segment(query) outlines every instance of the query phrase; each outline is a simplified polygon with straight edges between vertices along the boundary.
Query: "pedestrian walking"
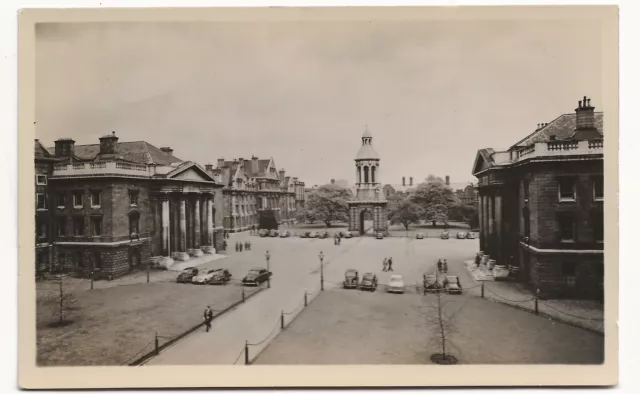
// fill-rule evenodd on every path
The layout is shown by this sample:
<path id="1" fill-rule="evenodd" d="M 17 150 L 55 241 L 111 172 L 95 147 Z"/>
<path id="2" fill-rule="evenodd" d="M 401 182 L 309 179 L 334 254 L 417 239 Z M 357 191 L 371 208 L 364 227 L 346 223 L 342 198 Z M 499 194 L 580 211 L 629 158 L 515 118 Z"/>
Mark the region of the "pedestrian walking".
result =
<path id="1" fill-rule="evenodd" d="M 210 306 L 207 306 L 204 312 L 204 321 L 206 328 L 206 332 L 209 332 L 210 328 L 211 330 L 211 325 L 213 318 L 213 312 Z"/>
<path id="2" fill-rule="evenodd" d="M 383 270 L 381 271 L 386 272 L 387 270 L 388 262 L 386 257 L 385 259 L 384 257 L 383 264 Z"/>
<path id="3" fill-rule="evenodd" d="M 239 242 L 239 251 L 242 252 L 243 250 L 243 246 L 242 242 Z"/>
<path id="4" fill-rule="evenodd" d="M 388 271 L 393 271 L 392 264 L 392 259 L 393 258 L 389 257 L 388 262 Z"/>
<path id="5" fill-rule="evenodd" d="M 223 240 L 222 244 L 222 248 L 225 252 L 227 248 L 227 241 L 225 240 Z"/>
<path id="6" fill-rule="evenodd" d="M 448 260 L 444 259 L 443 264 L 443 269 L 445 274 L 447 273 L 448 269 L 447 265 L 447 261 Z"/>
<path id="7" fill-rule="evenodd" d="M 252 245 L 250 241 L 248 241 L 248 249 L 251 250 L 251 247 Z"/>
<path id="8" fill-rule="evenodd" d="M 439 272 L 443 271 L 442 270 L 442 263 L 441 259 L 438 259 L 437 266 Z"/>

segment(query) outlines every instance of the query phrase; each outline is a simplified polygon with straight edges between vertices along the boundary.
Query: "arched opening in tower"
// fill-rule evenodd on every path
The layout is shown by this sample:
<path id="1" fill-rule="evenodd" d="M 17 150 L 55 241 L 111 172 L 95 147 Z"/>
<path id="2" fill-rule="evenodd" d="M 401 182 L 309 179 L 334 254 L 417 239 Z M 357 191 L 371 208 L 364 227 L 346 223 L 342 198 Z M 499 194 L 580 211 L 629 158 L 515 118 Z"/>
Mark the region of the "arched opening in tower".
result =
<path id="1" fill-rule="evenodd" d="M 369 183 L 369 168 L 370 167 L 366 166 L 364 168 L 364 181 L 365 183 Z"/>
<path id="2" fill-rule="evenodd" d="M 375 178 L 376 176 L 376 168 L 377 167 L 373 166 L 371 168 L 371 182 L 374 183 L 376 182 Z"/>
<path id="3" fill-rule="evenodd" d="M 357 167 L 357 173 L 358 183 L 362 183 L 362 174 L 361 167 Z"/>

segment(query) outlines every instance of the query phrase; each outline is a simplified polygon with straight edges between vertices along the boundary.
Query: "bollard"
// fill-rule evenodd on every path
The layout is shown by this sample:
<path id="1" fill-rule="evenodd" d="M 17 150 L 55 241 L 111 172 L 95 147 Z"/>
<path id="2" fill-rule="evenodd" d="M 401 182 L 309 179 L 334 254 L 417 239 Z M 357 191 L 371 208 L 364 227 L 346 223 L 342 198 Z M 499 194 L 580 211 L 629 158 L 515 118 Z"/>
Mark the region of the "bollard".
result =
<path id="1" fill-rule="evenodd" d="M 282 309 L 281 314 L 281 329 L 284 329 L 284 312 Z"/>
<path id="2" fill-rule="evenodd" d="M 91 287 L 90 287 L 92 291 L 94 288 L 94 272 L 92 269 L 91 274 Z"/>
<path id="3" fill-rule="evenodd" d="M 249 354 L 248 341 L 245 341 L 245 365 L 248 365 L 249 363 Z"/>
<path id="4" fill-rule="evenodd" d="M 482 281 L 481 284 L 481 297 L 484 298 L 484 281 Z"/>
<path id="5" fill-rule="evenodd" d="M 535 314 L 537 315 L 539 314 L 538 303 L 540 291 L 539 288 L 536 290 L 535 301 Z"/>
<path id="6" fill-rule="evenodd" d="M 151 265 L 147 264 L 146 269 L 146 278 L 148 284 L 150 281 L 150 266 Z"/>
<path id="7" fill-rule="evenodd" d="M 308 297 L 307 292 L 305 289 L 304 298 L 304 306 L 306 307 L 308 304 Z"/>
<path id="8" fill-rule="evenodd" d="M 270 276 L 267 280 L 267 287 L 268 289 L 271 288 L 270 280 Z"/>
<path id="9" fill-rule="evenodd" d="M 158 355 L 159 353 L 159 340 L 157 332 L 155 334 L 155 354 Z"/>

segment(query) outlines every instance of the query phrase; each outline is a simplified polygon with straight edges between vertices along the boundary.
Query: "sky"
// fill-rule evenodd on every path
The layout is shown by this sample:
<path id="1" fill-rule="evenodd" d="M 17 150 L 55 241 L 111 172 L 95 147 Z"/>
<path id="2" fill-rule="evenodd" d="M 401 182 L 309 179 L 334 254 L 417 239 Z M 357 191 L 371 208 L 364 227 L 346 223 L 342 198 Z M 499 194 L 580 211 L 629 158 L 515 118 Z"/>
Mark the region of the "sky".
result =
<path id="1" fill-rule="evenodd" d="M 538 123 L 549 122 L 561 114 L 573 112 L 583 94 L 588 96 L 598 112 L 602 94 L 600 26 L 580 20 L 360 21 L 128 23 L 83 23 L 37 24 L 36 32 L 36 137 L 49 147 L 60 137 L 72 137 L 79 144 L 98 143 L 98 137 L 115 131 L 122 142 L 144 140 L 158 147 L 170 146 L 179 159 L 214 165 L 218 158 L 274 158 L 276 166 L 310 185 L 328 183 L 331 178 L 355 181 L 355 159 L 366 126 L 373 135 L 373 145 L 381 159 L 379 173 L 382 183 L 400 184 L 403 176 L 419 181 L 431 174 L 450 177 L 453 184 L 475 180 L 470 172 L 478 149 L 491 147 L 501 151 L 533 131 Z"/>

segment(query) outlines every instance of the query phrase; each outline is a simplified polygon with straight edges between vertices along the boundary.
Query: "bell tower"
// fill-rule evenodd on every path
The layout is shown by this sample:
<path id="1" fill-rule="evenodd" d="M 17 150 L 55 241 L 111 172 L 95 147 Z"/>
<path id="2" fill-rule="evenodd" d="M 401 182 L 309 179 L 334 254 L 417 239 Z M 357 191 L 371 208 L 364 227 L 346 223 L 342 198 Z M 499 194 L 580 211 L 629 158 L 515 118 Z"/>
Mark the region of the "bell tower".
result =
<path id="1" fill-rule="evenodd" d="M 386 210 L 387 202 L 383 196 L 380 179 L 380 158 L 373 146 L 372 142 L 373 138 L 367 126 L 361 138 L 361 145 L 355 159 L 356 173 L 356 193 L 355 200 L 349 202 L 349 230 L 358 232 L 363 236 L 371 226 L 374 232 L 386 232 L 387 228 L 387 214 Z"/>

